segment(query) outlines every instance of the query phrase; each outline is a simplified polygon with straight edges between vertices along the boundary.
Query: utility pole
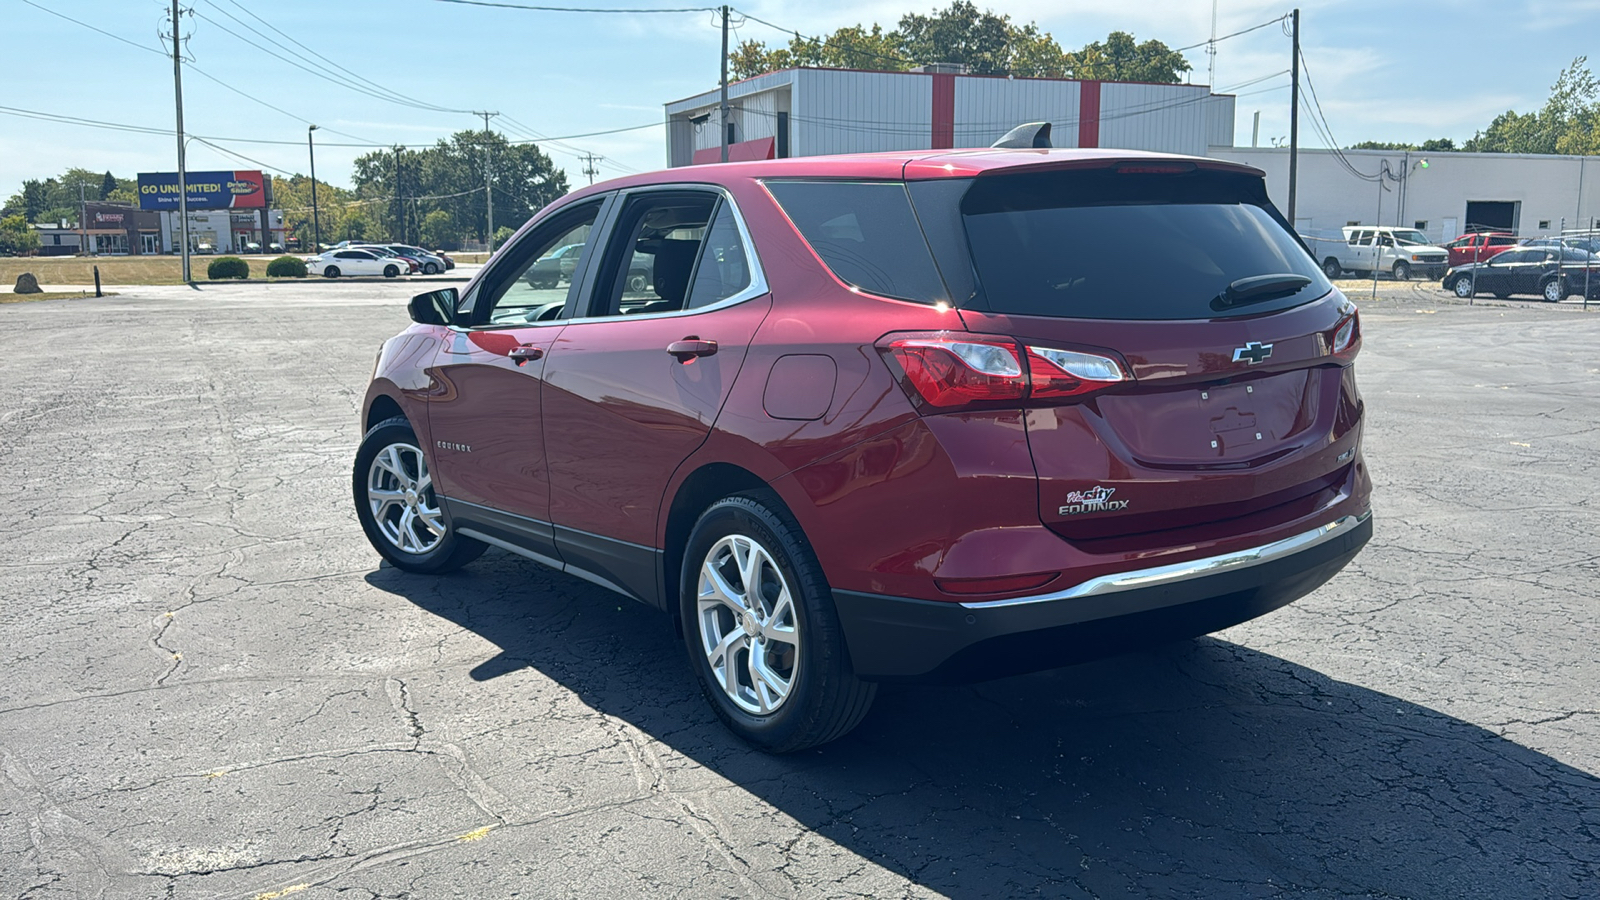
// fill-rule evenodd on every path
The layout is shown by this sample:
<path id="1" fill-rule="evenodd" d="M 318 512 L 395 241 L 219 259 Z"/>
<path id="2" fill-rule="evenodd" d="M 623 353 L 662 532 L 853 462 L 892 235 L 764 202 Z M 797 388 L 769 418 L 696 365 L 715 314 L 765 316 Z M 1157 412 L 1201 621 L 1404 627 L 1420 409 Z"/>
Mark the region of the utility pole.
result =
<path id="1" fill-rule="evenodd" d="M 318 211 L 317 191 L 315 171 L 313 132 L 320 127 L 312 123 L 308 128 L 308 149 L 310 154 L 311 190 L 312 207 L 313 211 L 314 237 L 313 254 L 320 253 L 320 225 Z"/>
<path id="2" fill-rule="evenodd" d="M 484 166 L 487 222 L 486 245 L 488 251 L 491 255 L 494 250 L 494 224 L 492 194 L 492 183 L 491 148 L 488 142 L 488 138 L 490 134 L 489 121 L 491 117 L 499 115 L 499 112 L 482 111 L 472 113 L 484 118 Z"/>
<path id="3" fill-rule="evenodd" d="M 1252 129 L 1252 148 L 1258 147 L 1260 124 L 1260 110 L 1255 111 Z"/>
<path id="4" fill-rule="evenodd" d="M 729 136 L 728 71 L 729 7 L 724 4 L 721 8 L 722 24 L 721 49 L 721 75 L 719 113 L 720 145 L 721 149 L 720 160 L 724 163 L 728 161 L 729 145 Z"/>
<path id="5" fill-rule="evenodd" d="M 1300 11 L 1297 7 L 1292 14 L 1291 115 L 1291 123 L 1288 186 L 1287 216 L 1291 228 L 1295 228 L 1298 158 L 1298 124 L 1300 91 L 1299 87 L 1300 59 Z"/>
<path id="6" fill-rule="evenodd" d="M 88 254 L 87 235 L 87 225 L 86 210 L 85 189 L 86 183 L 79 181 L 80 195 L 80 254 Z"/>
<path id="7" fill-rule="evenodd" d="M 594 176 L 598 173 L 595 164 L 601 157 L 595 155 L 591 153 L 585 153 L 581 157 L 585 162 L 585 166 L 582 171 L 588 178 L 590 186 L 594 183 Z"/>
<path id="8" fill-rule="evenodd" d="M 396 224 L 395 235 L 392 239 L 398 242 L 404 242 L 404 213 L 403 202 L 401 198 L 401 155 L 405 148 L 401 145 L 395 145 L 394 149 L 395 155 L 395 208 L 396 212 L 395 219 Z"/>
<path id="9" fill-rule="evenodd" d="M 187 215 L 187 193 L 181 76 L 180 15 L 179 0 L 172 0 L 171 9 L 172 31 L 171 35 L 174 70 L 179 205 L 182 277 L 185 283 L 192 282 L 189 233 L 189 223 Z"/>
<path id="10" fill-rule="evenodd" d="M 1216 84 L 1215 75 L 1215 65 L 1217 50 L 1217 28 L 1218 0 L 1213 0 L 1212 10 L 1210 40 L 1208 42 L 1206 52 L 1209 58 L 1208 79 L 1208 86 L 1214 89 Z"/>

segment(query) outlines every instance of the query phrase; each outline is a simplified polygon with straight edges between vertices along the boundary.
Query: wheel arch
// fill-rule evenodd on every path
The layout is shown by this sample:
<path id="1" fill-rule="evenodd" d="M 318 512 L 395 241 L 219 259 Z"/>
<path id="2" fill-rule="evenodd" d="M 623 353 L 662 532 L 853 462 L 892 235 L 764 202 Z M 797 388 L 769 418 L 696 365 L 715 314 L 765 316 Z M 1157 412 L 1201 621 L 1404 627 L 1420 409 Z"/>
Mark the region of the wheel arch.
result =
<path id="1" fill-rule="evenodd" d="M 409 419 L 397 400 L 386 394 L 376 394 L 370 401 L 363 423 L 363 433 L 370 430 L 379 423 L 386 420 L 398 416 Z"/>
<path id="2" fill-rule="evenodd" d="M 662 605 L 673 615 L 675 622 L 679 617 L 678 589 L 682 571 L 682 560 L 690 533 L 703 512 L 719 500 L 732 495 L 755 490 L 772 490 L 771 485 L 753 472 L 736 464 L 718 461 L 704 464 L 693 470 L 680 482 L 667 507 L 664 522 L 662 565 Z M 792 513 L 785 503 L 785 511 Z"/>

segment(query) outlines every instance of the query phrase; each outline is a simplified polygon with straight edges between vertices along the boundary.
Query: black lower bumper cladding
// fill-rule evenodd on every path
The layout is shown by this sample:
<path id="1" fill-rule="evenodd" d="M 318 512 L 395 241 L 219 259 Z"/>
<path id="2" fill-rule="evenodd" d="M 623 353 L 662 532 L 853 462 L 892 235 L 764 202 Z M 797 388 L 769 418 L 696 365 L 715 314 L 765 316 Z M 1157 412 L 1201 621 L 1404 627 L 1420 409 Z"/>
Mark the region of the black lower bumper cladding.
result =
<path id="1" fill-rule="evenodd" d="M 1257 564 L 1226 568 L 1196 577 L 1097 594 L 994 605 L 919 600 L 839 590 L 833 592 L 856 673 L 869 680 L 955 682 L 978 681 L 1073 664 L 1220 630 L 1276 610 L 1314 591 L 1349 563 L 1372 536 L 1372 520 L 1363 516 L 1327 539 L 1301 550 Z"/>

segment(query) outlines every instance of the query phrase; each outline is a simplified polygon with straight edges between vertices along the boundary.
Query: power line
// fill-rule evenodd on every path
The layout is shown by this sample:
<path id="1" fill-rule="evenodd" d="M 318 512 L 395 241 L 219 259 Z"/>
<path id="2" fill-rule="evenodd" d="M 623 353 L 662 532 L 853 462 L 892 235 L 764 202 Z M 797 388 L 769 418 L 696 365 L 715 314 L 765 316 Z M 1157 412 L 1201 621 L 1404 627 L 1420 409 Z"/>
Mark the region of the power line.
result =
<path id="1" fill-rule="evenodd" d="M 434 1 L 459 5 L 510 9 L 545 12 L 620 14 L 685 13 L 695 12 L 715 11 L 715 7 L 661 8 L 606 8 L 541 6 L 511 3 L 492 0 L 436 0 Z"/>
<path id="2" fill-rule="evenodd" d="M 1287 14 L 1272 20 L 1226 35 L 1204 41 L 1174 50 L 1173 52 L 1181 53 L 1252 32 L 1287 20 L 1291 17 Z"/>
<path id="3" fill-rule="evenodd" d="M 1334 137 L 1331 129 L 1322 110 L 1314 83 L 1309 73 L 1309 65 L 1302 52 L 1299 57 L 1301 69 L 1306 81 L 1309 94 L 1315 106 L 1315 113 L 1312 119 L 1314 126 L 1320 120 L 1319 132 L 1325 137 L 1338 162 L 1349 173 L 1362 180 L 1370 182 L 1379 181 L 1384 177 L 1382 171 L 1375 175 L 1368 175 L 1357 169 L 1343 153 Z"/>
<path id="4" fill-rule="evenodd" d="M 29 0 L 20 0 L 25 4 L 62 19 L 89 29 L 133 47 L 163 56 L 168 56 L 164 51 L 128 39 L 77 19 L 71 17 Z"/>

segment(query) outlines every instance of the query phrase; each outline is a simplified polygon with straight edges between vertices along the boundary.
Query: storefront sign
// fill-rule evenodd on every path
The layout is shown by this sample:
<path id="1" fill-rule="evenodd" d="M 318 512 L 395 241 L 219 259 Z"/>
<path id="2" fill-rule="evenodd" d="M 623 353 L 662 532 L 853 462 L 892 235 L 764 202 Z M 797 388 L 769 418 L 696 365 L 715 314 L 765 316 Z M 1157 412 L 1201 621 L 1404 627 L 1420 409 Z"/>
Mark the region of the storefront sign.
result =
<path id="1" fill-rule="evenodd" d="M 98 224 L 122 225 L 126 219 L 123 213 L 109 213 L 96 211 L 94 214 L 94 221 Z"/>
<path id="2" fill-rule="evenodd" d="M 265 179 L 261 171 L 238 170 L 234 171 L 186 172 L 187 204 L 190 210 L 242 208 L 262 208 L 266 206 Z M 179 205 L 178 176 L 176 172 L 162 173 L 140 173 L 138 177 L 140 209 L 177 209 Z"/>

